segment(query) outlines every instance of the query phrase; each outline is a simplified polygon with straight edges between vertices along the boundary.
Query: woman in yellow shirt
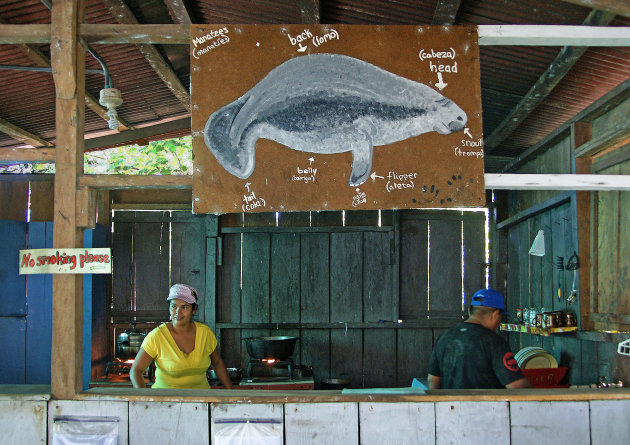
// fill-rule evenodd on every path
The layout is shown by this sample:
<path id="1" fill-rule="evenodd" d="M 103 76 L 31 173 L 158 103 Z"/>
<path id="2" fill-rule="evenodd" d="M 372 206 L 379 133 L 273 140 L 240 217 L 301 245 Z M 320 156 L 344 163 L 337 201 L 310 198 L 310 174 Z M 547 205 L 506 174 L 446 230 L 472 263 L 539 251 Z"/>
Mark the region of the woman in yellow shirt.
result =
<path id="1" fill-rule="evenodd" d="M 170 289 L 168 299 L 171 322 L 165 323 L 152 330 L 145 338 L 132 366 L 130 375 L 133 386 L 137 388 L 145 388 L 144 373 L 153 360 L 156 364 L 155 381 L 151 388 L 193 388 L 206 389 L 210 388 L 206 375 L 207 369 L 212 365 L 218 378 L 226 388 L 231 389 L 232 385 L 225 365 L 218 351 L 216 337 L 207 325 L 191 320 L 197 309 L 197 292 L 193 287 L 183 284 L 175 284 Z"/>

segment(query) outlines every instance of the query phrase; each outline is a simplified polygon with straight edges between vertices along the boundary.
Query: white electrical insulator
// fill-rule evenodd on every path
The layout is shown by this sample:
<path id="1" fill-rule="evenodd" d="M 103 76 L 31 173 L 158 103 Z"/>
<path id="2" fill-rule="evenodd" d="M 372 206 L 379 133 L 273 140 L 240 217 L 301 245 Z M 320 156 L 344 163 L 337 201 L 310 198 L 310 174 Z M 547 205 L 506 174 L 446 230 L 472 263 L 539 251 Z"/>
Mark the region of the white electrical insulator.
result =
<path id="1" fill-rule="evenodd" d="M 123 102 L 120 91 L 114 88 L 105 88 L 100 91 L 100 97 L 99 102 L 102 106 L 107 107 L 107 114 L 109 118 L 108 124 L 110 129 L 117 129 L 119 125 L 117 112 L 116 111 L 116 107 L 121 105 Z"/>

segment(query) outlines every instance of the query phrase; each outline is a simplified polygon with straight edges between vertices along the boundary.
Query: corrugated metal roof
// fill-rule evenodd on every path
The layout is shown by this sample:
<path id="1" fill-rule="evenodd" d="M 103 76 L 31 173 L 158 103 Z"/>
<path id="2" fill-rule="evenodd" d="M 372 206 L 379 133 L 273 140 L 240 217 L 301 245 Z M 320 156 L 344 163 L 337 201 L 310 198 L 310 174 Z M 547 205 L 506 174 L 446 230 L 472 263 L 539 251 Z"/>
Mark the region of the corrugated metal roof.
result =
<path id="1" fill-rule="evenodd" d="M 587 50 L 577 63 L 550 94 L 521 125 L 489 153 L 501 157 L 515 157 L 544 138 L 556 128 L 630 77 L 630 48 L 604 48 L 594 47 Z M 481 80 L 484 134 L 488 138 L 520 101 L 559 54 L 560 47 L 481 46 L 480 51 Z M 132 125 L 141 125 L 188 114 L 187 110 L 158 76 L 135 45 L 95 45 L 93 49 L 105 60 L 115 87 L 122 91 L 124 103 L 118 110 L 120 117 Z M 0 118 L 54 143 L 55 133 L 55 103 L 53 79 L 50 73 L 0 70 Z M 538 24 L 580 25 L 592 10 L 569 2 L 538 0 L 508 1 L 504 0 L 462 0 L 455 18 L 454 25 Z M 321 23 L 431 25 L 438 0 L 332 0 L 321 2 Z M 295 0 L 189 0 L 192 23 L 301 23 L 300 2 Z M 0 0 L 0 19 L 9 24 L 31 24 L 50 23 L 50 12 L 40 0 Z M 163 0 L 125 0 L 128 6 L 140 23 L 173 23 Z M 156 46 L 186 88 L 189 84 L 188 48 L 184 45 Z M 86 23 L 116 23 L 116 19 L 101 0 L 86 0 Z M 0 65 L 35 66 L 17 45 L 0 45 Z M 107 132 L 107 122 L 87 108 L 85 130 L 89 134 Z M 104 82 L 103 75 L 86 74 L 86 91 L 97 99 Z M 23 146 L 20 142 L 0 132 L 0 149 Z M 86 69 L 99 70 L 101 65 L 91 56 L 86 55 Z M 618 16 L 609 26 L 630 26 L 630 19 Z M 487 162 L 486 170 L 490 172 L 499 170 L 500 163 Z M 48 58 L 50 52 L 47 45 L 36 46 Z"/>

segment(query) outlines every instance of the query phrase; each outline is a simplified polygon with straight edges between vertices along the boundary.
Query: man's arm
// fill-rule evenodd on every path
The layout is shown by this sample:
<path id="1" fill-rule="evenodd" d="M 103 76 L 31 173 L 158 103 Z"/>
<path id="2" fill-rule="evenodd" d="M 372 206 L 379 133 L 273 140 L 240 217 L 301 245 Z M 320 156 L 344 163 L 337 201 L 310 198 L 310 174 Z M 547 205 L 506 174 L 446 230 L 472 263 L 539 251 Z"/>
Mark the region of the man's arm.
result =
<path id="1" fill-rule="evenodd" d="M 528 388 L 529 388 L 533 387 L 529 380 L 525 377 L 522 378 L 513 382 L 504 386 L 509 389 Z"/>
<path id="2" fill-rule="evenodd" d="M 441 380 L 439 376 L 435 376 L 431 374 L 428 374 L 428 386 L 429 390 L 440 389 L 441 385 L 440 384 L 440 380 Z"/>

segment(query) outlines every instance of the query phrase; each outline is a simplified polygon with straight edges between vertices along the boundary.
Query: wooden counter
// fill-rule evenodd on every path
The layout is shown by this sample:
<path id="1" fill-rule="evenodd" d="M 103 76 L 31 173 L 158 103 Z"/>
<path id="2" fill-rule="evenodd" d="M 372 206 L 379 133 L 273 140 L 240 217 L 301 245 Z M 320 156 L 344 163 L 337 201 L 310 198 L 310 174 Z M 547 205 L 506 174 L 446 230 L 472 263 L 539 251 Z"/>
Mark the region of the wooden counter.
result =
<path id="1" fill-rule="evenodd" d="M 427 391 L 424 395 L 415 393 L 405 394 L 342 394 L 340 390 L 267 390 L 263 391 L 238 389 L 228 390 L 223 389 L 197 390 L 113 388 L 93 388 L 77 395 L 76 400 L 112 400 L 190 402 L 229 403 L 241 402 L 248 403 L 317 403 L 340 402 L 428 402 L 451 401 L 549 401 L 630 400 L 630 388 L 612 388 L 602 389 L 580 388 L 549 388 L 474 390 L 441 390 Z"/>

